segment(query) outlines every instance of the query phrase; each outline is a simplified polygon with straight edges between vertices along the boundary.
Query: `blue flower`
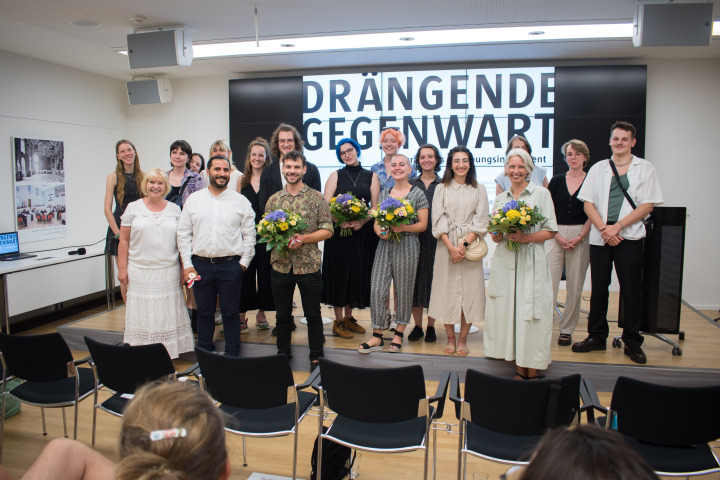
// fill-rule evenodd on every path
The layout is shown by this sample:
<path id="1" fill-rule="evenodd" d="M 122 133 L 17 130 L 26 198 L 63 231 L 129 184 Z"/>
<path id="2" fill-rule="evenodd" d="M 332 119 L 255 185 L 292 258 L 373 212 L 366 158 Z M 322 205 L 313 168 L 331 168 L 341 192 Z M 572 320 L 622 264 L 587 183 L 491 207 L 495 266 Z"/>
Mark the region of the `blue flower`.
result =
<path id="1" fill-rule="evenodd" d="M 518 207 L 518 202 L 514 200 L 511 200 L 511 201 L 505 204 L 502 209 L 503 213 L 507 213 L 510 210 L 519 208 Z"/>
<path id="2" fill-rule="evenodd" d="M 342 194 L 337 196 L 336 201 L 339 204 L 345 204 L 352 200 L 352 195 L 351 195 L 347 193 L 346 194 Z"/>
<path id="3" fill-rule="evenodd" d="M 379 208 L 382 210 L 386 210 L 398 208 L 403 206 L 402 202 L 399 200 L 392 197 L 389 197 L 381 202 L 380 201 Z"/>
<path id="4" fill-rule="evenodd" d="M 285 221 L 286 219 L 286 214 L 287 213 L 282 210 L 276 210 L 266 215 L 264 219 L 275 222 L 276 221 Z"/>

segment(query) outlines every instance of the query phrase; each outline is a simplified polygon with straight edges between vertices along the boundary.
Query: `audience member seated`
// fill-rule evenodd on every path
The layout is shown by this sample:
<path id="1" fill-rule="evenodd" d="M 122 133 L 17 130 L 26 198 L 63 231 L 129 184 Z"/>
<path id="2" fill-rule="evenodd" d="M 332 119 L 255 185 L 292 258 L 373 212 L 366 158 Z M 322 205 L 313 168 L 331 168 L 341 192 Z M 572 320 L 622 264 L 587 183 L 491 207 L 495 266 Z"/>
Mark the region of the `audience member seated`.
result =
<path id="1" fill-rule="evenodd" d="M 208 397 L 191 385 L 183 382 L 158 381 L 148 384 L 139 389 L 125 411 L 120 434 L 119 456 L 121 460 L 117 466 L 98 452 L 77 441 L 65 439 L 56 439 L 50 442 L 24 476 L 23 480 L 41 479 L 46 480 L 114 479 L 125 480 L 145 478 L 164 479 L 226 480 L 231 474 L 229 458 L 225 442 L 224 422 L 219 411 Z"/>
<path id="2" fill-rule="evenodd" d="M 539 443 L 529 464 L 523 468 L 513 467 L 503 478 L 516 478 L 520 480 L 574 480 L 578 479 L 597 480 L 659 480 L 652 469 L 641 456 L 629 447 L 617 432 L 590 425 L 583 425 L 573 429 L 556 429 L 548 432 Z M 519 472 L 519 476 L 511 475 Z"/>

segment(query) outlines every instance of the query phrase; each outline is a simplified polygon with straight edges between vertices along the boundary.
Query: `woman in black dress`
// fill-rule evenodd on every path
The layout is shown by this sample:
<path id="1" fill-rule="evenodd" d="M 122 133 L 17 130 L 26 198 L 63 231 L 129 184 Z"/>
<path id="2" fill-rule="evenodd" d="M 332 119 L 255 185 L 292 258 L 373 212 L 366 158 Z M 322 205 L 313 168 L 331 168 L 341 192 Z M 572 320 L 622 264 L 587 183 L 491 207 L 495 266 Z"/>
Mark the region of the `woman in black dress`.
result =
<path id="1" fill-rule="evenodd" d="M 378 239 L 373 230 L 373 223 L 367 220 L 347 222 L 336 228 L 333 237 L 325 241 L 322 271 L 323 283 L 322 302 L 333 306 L 335 314 L 333 333 L 343 338 L 352 338 L 352 333 L 364 334 L 366 329 L 359 325 L 352 315 L 352 308 L 367 308 L 370 303 L 370 280 Z M 358 143 L 348 137 L 338 141 L 336 152 L 339 162 L 346 166 L 330 174 L 325 186 L 324 195 L 327 201 L 340 194 L 349 193 L 362 200 L 371 208 L 376 207 L 380 191 L 380 184 L 376 174 L 362 167 L 359 160 L 361 149 Z M 352 228 L 354 234 L 344 237 L 339 234 L 342 227 Z"/>
<path id="2" fill-rule="evenodd" d="M 116 170 L 109 174 L 106 181 L 106 191 L 104 203 L 104 212 L 109 225 L 106 237 L 105 255 L 114 256 L 117 265 L 117 259 L 121 218 L 128 204 L 141 198 L 142 194 L 140 188 L 143 176 L 139 161 L 139 157 L 133 144 L 128 140 L 117 141 L 116 148 Z M 124 303 L 126 300 L 127 287 L 121 283 L 120 287 Z M 115 202 L 115 210 L 111 208 Z"/>
<path id="3" fill-rule="evenodd" d="M 423 334 L 422 323 L 423 308 L 429 308 L 435 253 L 438 241 L 432 234 L 432 222 L 428 221 L 427 229 L 418 235 L 420 243 L 420 258 L 417 269 L 413 298 L 412 311 L 415 325 L 408 337 L 408 341 L 418 341 L 425 335 L 425 342 L 436 342 L 436 336 L 434 327 L 435 318 L 428 316 L 427 331 Z M 432 206 L 435 189 L 441 180 L 437 175 L 442 162 L 442 158 L 438 149 L 433 145 L 427 144 L 419 147 L 415 157 L 415 168 L 421 175 L 409 181 L 411 185 L 416 186 L 424 192 L 430 206 L 428 216 L 432 219 Z"/>
<path id="4" fill-rule="evenodd" d="M 266 243 L 256 243 L 255 250 L 255 255 L 243 276 L 240 304 L 241 333 L 247 333 L 248 329 L 246 315 L 247 311 L 257 309 L 256 320 L 256 325 L 259 330 L 264 330 L 269 328 L 265 313 L 267 311 L 274 311 L 275 307 L 270 282 L 270 252 L 266 252 Z M 255 220 L 256 226 L 262 218 L 264 212 L 260 210 L 258 194 L 261 174 L 264 168 L 270 164 L 269 145 L 264 138 L 258 137 L 249 143 L 246 157 L 244 171 L 239 183 L 240 191 L 250 202 L 255 212 Z"/>

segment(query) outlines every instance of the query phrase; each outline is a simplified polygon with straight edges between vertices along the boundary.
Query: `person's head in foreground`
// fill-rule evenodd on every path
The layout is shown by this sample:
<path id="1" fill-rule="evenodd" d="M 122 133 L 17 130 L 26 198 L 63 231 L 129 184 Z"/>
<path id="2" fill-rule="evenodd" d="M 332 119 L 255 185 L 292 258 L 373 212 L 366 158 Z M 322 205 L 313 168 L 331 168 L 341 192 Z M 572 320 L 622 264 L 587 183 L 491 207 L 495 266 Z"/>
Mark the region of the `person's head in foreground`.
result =
<path id="1" fill-rule="evenodd" d="M 183 382 L 158 381 L 148 384 L 140 388 L 125 410 L 120 435 L 119 455 L 121 460 L 116 469 L 115 476 L 118 480 L 182 479 L 205 480 L 224 480 L 230 477 L 230 464 L 225 441 L 224 423 L 220 412 L 213 404 L 209 397 L 190 384 Z"/>
<path id="2" fill-rule="evenodd" d="M 573 429 L 557 429 L 549 431 L 538 444 L 529 464 L 519 471 L 519 477 L 506 477 L 522 480 L 576 480 L 580 479 L 595 480 L 659 480 L 646 461 L 627 444 L 619 433 L 592 425 L 583 425 Z"/>

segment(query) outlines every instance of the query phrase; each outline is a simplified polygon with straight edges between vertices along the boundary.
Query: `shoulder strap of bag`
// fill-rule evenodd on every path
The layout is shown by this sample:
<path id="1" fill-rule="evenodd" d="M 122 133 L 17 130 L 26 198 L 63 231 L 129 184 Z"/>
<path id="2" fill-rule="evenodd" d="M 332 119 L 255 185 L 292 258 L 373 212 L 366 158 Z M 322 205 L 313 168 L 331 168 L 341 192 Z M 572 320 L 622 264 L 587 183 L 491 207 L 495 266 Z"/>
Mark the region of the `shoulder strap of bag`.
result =
<path id="1" fill-rule="evenodd" d="M 620 181 L 618 172 L 615 165 L 613 160 L 610 158 L 609 162 L 614 174 L 614 178 L 615 178 L 622 192 L 630 204 L 633 210 L 637 208 L 634 202 L 625 189 Z"/>

